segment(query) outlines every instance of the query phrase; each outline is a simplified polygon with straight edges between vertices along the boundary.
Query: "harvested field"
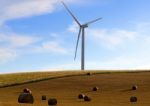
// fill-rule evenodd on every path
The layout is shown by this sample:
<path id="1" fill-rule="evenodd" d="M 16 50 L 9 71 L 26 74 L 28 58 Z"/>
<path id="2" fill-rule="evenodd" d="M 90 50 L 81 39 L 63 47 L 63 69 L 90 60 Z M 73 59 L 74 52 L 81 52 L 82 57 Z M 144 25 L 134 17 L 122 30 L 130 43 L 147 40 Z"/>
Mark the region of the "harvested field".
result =
<path id="1" fill-rule="evenodd" d="M 119 73 L 93 74 L 89 76 L 88 75 L 84 75 L 65 77 L 58 78 L 46 80 L 43 81 L 26 84 L 14 86 L 10 87 L 0 88 L 0 106 L 48 106 L 48 101 L 42 101 L 41 98 L 42 95 L 46 95 L 47 99 L 52 98 L 56 98 L 58 101 L 58 106 L 150 106 L 150 72 L 142 72 L 138 73 L 134 72 L 135 73 Z M 34 97 L 34 104 L 19 104 L 17 100 L 19 95 L 22 91 L 24 88 L 28 88 L 32 90 L 32 94 Z M 84 102 L 84 100 L 80 99 L 78 99 L 78 95 L 82 93 L 89 96 L 93 99 L 89 102 Z M 138 100 L 137 102 L 130 102 L 130 98 L 131 96 L 135 96 L 139 99 Z M 100 91 L 95 92 L 90 89 L 95 86 L 99 87 Z M 139 89 L 135 90 L 132 90 L 132 85 L 137 85 Z"/>

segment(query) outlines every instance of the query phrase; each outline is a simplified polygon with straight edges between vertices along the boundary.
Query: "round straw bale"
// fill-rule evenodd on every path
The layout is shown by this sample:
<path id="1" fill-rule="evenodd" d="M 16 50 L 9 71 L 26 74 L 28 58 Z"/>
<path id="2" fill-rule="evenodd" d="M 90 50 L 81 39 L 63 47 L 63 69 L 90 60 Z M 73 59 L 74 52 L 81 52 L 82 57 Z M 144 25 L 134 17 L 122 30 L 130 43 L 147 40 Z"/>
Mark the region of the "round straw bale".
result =
<path id="1" fill-rule="evenodd" d="M 25 93 L 30 93 L 31 95 L 32 91 L 30 89 L 26 88 L 22 91 Z"/>
<path id="2" fill-rule="evenodd" d="M 130 102 L 137 102 L 137 97 L 133 96 L 131 97 L 130 98 Z"/>
<path id="3" fill-rule="evenodd" d="M 18 102 L 21 103 L 31 103 L 31 105 L 34 101 L 34 99 L 32 95 L 33 94 L 28 93 L 21 93 L 18 98 Z"/>
<path id="4" fill-rule="evenodd" d="M 84 99 L 84 101 L 91 101 L 91 97 L 87 96 L 85 96 Z"/>
<path id="5" fill-rule="evenodd" d="M 93 87 L 93 91 L 96 91 L 100 89 L 97 87 Z"/>
<path id="6" fill-rule="evenodd" d="M 46 100 L 46 95 L 42 95 L 42 100 Z"/>
<path id="7" fill-rule="evenodd" d="M 132 85 L 132 90 L 137 90 L 138 87 L 135 85 L 133 87 Z"/>
<path id="8" fill-rule="evenodd" d="M 48 100 L 48 104 L 49 106 L 53 106 L 57 105 L 57 99 L 53 98 L 52 98 Z"/>
<path id="9" fill-rule="evenodd" d="M 86 96 L 83 94 L 79 94 L 78 97 L 80 99 L 82 99 Z"/>
<path id="10" fill-rule="evenodd" d="M 90 76 L 92 74 L 89 72 L 86 74 Z"/>

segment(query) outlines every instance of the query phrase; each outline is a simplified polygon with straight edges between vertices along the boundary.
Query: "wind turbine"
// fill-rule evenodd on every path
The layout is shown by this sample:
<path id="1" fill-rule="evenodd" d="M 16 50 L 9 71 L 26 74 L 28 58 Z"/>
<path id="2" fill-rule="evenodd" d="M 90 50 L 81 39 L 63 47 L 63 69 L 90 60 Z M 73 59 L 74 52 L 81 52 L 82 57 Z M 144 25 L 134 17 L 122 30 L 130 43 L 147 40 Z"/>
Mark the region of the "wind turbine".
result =
<path id="1" fill-rule="evenodd" d="M 76 58 L 78 47 L 78 45 L 81 33 L 82 31 L 81 44 L 81 70 L 84 70 L 85 68 L 85 27 L 86 29 L 89 25 L 90 24 L 91 24 L 103 18 L 98 18 L 94 20 L 88 22 L 84 24 L 80 24 L 80 23 L 76 17 L 74 15 L 69 9 L 66 4 L 62 1 L 62 3 L 66 9 L 75 21 L 78 25 L 79 26 L 79 30 L 76 46 L 75 50 L 75 54 L 74 61 Z"/>

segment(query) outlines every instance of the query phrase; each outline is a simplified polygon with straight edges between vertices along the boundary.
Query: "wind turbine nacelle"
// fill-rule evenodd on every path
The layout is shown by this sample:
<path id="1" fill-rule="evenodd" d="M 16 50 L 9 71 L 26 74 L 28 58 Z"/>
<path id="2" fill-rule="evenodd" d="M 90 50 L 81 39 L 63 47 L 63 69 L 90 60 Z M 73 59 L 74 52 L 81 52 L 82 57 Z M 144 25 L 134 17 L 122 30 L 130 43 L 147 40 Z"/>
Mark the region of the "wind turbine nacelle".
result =
<path id="1" fill-rule="evenodd" d="M 87 28 L 88 26 L 88 24 L 85 24 L 80 27 Z"/>

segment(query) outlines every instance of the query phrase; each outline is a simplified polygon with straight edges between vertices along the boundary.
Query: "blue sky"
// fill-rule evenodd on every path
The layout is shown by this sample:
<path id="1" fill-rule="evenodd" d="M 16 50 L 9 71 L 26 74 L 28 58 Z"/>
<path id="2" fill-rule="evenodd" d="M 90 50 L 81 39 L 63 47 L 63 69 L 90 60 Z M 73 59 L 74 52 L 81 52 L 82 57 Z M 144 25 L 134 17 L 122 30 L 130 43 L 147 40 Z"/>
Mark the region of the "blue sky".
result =
<path id="1" fill-rule="evenodd" d="M 77 24 L 73 20 L 60 2 L 60 0 L 0 0 L 0 44 L 0 73 L 7 73 L 18 72 L 31 71 L 66 70 L 80 70 L 80 44 L 78 51 L 77 58 L 74 62 L 74 54 L 77 36 L 79 30 Z M 75 15 L 81 23 L 89 21 L 102 16 L 103 19 L 95 23 L 90 25 L 86 30 L 86 41 L 85 62 L 85 66 L 86 70 L 95 69 L 150 69 L 150 47 L 149 49 L 150 41 L 150 15 L 149 13 L 150 9 L 150 0 L 81 0 L 64 0 L 64 1 Z"/>

